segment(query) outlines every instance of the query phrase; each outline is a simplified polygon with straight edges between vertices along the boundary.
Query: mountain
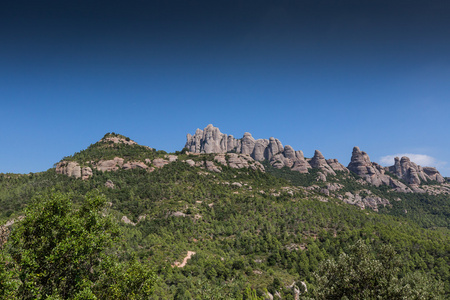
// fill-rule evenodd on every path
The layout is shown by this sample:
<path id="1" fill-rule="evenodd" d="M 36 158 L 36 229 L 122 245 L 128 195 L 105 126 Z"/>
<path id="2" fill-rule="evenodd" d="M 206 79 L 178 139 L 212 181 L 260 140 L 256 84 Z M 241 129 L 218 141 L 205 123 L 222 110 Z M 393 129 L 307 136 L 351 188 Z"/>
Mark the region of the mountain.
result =
<path id="1" fill-rule="evenodd" d="M 120 134 L 108 133 L 96 143 L 57 162 L 54 167 L 44 172 L 26 175 L 0 174 L 0 219 L 6 232 L 15 230 L 26 217 L 23 212 L 35 196 L 60 192 L 70 196 L 74 205 L 81 208 L 86 195 L 94 190 L 105 196 L 108 202 L 108 212 L 122 229 L 119 259 L 128 260 L 134 257 L 141 262 L 151 262 L 158 277 L 154 299 L 255 299 L 248 295 L 254 292 L 258 297 L 305 298 L 319 298 L 320 292 L 328 289 L 323 284 L 321 270 L 326 270 L 332 260 L 339 261 L 342 252 L 352 256 L 357 245 L 364 244 L 373 263 L 373 277 L 385 276 L 375 273 L 377 260 L 389 245 L 393 250 L 389 265 L 393 267 L 395 280 L 388 281 L 405 293 L 410 289 L 428 299 L 448 297 L 450 293 L 450 184 L 444 180 L 436 169 L 418 166 L 406 158 L 396 159 L 394 166 L 386 168 L 372 162 L 367 154 L 355 146 L 351 155 L 351 163 L 346 167 L 334 159 L 326 159 L 317 149 L 312 158 L 305 158 L 302 151 L 283 145 L 277 138 L 255 140 L 248 132 L 240 139 L 222 133 L 211 124 L 203 130 L 197 129 L 194 135 L 188 134 L 185 149 L 172 153 L 144 146 Z M 9 240 L 6 233 L 2 240 Z"/>
<path id="2" fill-rule="evenodd" d="M 188 133 L 185 148 L 194 153 L 237 153 L 249 155 L 257 161 L 267 160 L 273 166 L 279 169 L 286 167 L 301 173 L 309 173 L 309 169 L 319 169 L 319 179 L 325 181 L 327 175 L 336 175 L 336 171 L 353 172 L 375 186 L 387 185 L 401 192 L 425 192 L 417 187 L 422 183 L 434 181 L 441 183 L 445 182 L 444 178 L 434 167 L 421 167 L 410 161 L 409 157 L 395 158 L 395 165 L 388 167 L 383 167 L 371 161 L 367 153 L 362 151 L 358 147 L 354 147 L 350 163 L 346 168 L 335 159 L 325 159 L 320 150 L 315 150 L 314 157 L 305 160 L 302 150 L 295 151 L 289 144 L 283 147 L 282 142 L 275 138 L 255 140 L 250 133 L 246 132 L 241 139 L 237 139 L 230 135 L 221 133 L 219 129 L 210 124 L 203 130 L 197 129 L 193 136 Z M 408 186 L 397 180 L 402 179 Z M 397 179 L 386 171 L 398 177 Z"/>

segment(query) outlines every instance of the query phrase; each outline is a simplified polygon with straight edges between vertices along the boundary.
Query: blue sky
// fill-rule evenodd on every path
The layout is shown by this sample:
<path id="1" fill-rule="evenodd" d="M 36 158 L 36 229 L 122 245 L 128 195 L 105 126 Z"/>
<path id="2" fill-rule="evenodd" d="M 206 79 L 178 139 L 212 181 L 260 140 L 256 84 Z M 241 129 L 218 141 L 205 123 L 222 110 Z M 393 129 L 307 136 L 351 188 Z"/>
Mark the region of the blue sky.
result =
<path id="1" fill-rule="evenodd" d="M 63 157 L 85 148 L 99 140 L 107 132 L 121 133 L 144 145 L 170 152 L 182 149 L 188 134 L 211 123 L 226 133 L 239 137 L 250 131 L 255 138 L 275 137 L 310 156 L 318 149 L 328 158 L 338 158 L 345 166 L 349 162 L 353 146 L 358 146 L 376 162 L 388 163 L 386 156 L 409 154 L 419 163 L 437 166 L 444 176 L 450 176 L 450 141 L 448 131 L 450 104 L 450 5 L 448 1 L 347 1 L 200 1 L 18 1 L 0 3 L 0 117 L 0 172 L 28 173 L 46 170 Z"/>

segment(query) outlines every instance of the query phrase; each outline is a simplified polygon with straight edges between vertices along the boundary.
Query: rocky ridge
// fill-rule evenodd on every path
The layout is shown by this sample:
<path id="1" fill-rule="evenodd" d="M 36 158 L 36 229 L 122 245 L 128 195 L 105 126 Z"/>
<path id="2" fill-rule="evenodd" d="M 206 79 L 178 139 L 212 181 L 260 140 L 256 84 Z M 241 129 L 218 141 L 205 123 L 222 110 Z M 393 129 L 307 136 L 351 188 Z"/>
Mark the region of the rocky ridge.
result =
<path id="1" fill-rule="evenodd" d="M 234 153 L 248 155 L 253 159 L 258 162 L 266 160 L 274 167 L 280 169 L 286 166 L 291 169 L 303 173 L 308 173 L 310 168 L 315 168 L 320 169 L 320 178 L 325 181 L 327 175 L 336 175 L 335 171 L 349 171 L 335 159 L 326 160 L 320 151 L 316 150 L 314 156 L 310 159 L 305 159 L 303 152 L 299 150 L 295 151 L 290 145 L 283 146 L 280 140 L 272 137 L 268 139 L 259 139 L 255 140 L 250 133 L 246 132 L 241 139 L 237 139 L 230 135 L 221 133 L 219 129 L 210 124 L 203 130 L 197 129 L 194 135 L 187 134 L 187 141 L 185 146 L 190 152 L 199 153 Z"/>
<path id="2" fill-rule="evenodd" d="M 329 175 L 336 175 L 337 171 L 348 173 L 353 172 L 369 183 L 376 186 L 384 185 L 389 186 L 399 192 L 426 192 L 418 186 L 424 182 L 435 181 L 439 183 L 445 182 L 445 178 L 434 167 L 422 167 L 412 162 L 406 157 L 396 158 L 394 166 L 384 167 L 371 161 L 367 153 L 362 151 L 358 147 L 354 147 L 352 154 L 351 161 L 347 167 L 343 165 L 336 159 L 326 159 L 319 150 L 315 150 L 313 158 L 305 159 L 302 150 L 294 150 L 289 144 L 283 147 L 282 142 L 275 138 L 265 139 L 254 139 L 250 133 L 246 132 L 241 139 L 237 139 L 230 135 L 221 133 L 219 129 L 210 124 L 205 128 L 196 130 L 194 135 L 188 134 L 185 148 L 194 153 L 234 153 L 247 155 L 259 162 L 266 160 L 274 167 L 279 169 L 286 167 L 301 173 L 309 173 L 311 169 L 319 169 L 317 180 L 326 181 Z"/>

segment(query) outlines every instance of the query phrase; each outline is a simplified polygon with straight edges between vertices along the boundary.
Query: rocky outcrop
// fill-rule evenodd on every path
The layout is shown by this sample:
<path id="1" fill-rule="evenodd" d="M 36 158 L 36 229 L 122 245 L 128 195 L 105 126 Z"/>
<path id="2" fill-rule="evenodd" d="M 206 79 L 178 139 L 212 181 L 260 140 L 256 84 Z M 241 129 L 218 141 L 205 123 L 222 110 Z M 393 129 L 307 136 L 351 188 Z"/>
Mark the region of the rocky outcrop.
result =
<path id="1" fill-rule="evenodd" d="M 341 171 L 347 173 L 349 173 L 349 170 L 336 159 L 327 159 L 326 161 L 331 168 L 335 171 Z"/>
<path id="2" fill-rule="evenodd" d="M 148 169 L 148 167 L 144 162 L 138 161 L 130 161 L 132 162 L 128 162 L 124 164 L 123 163 L 122 169 L 126 170 L 129 169 L 134 169 L 139 168 L 144 169 Z"/>
<path id="3" fill-rule="evenodd" d="M 62 174 L 71 177 L 77 178 L 81 178 L 84 180 L 88 179 L 92 174 L 92 169 L 89 167 L 85 167 L 81 168 L 79 164 L 77 162 L 67 161 L 60 161 L 56 166 L 56 173 L 58 174 Z"/>
<path id="4" fill-rule="evenodd" d="M 185 146 L 190 152 L 199 153 L 225 153 L 234 149 L 239 146 L 237 140 L 230 136 L 221 133 L 219 129 L 215 127 L 210 123 L 204 130 L 197 129 L 194 136 L 187 134 L 187 142 Z"/>
<path id="5" fill-rule="evenodd" d="M 83 167 L 81 171 L 81 176 L 82 180 L 86 180 L 90 178 L 93 174 L 93 172 L 91 168 L 89 167 Z"/>
<path id="6" fill-rule="evenodd" d="M 400 159 L 396 156 L 394 160 L 394 165 L 385 169 L 402 179 L 409 184 L 418 185 L 422 183 L 422 182 L 435 181 L 442 183 L 445 181 L 441 174 L 435 168 L 431 167 L 422 167 L 418 165 L 413 162 L 407 157 L 403 157 Z"/>
<path id="7" fill-rule="evenodd" d="M 433 167 L 423 167 L 423 170 L 426 175 L 432 180 L 436 181 L 440 183 L 444 183 L 446 182 L 445 178 L 441 175 L 437 169 Z"/>
<path id="8" fill-rule="evenodd" d="M 259 162 L 254 160 L 250 155 L 246 155 L 233 153 L 229 153 L 227 154 L 219 154 L 214 157 L 214 160 L 219 163 L 229 167 L 232 168 L 238 169 L 243 168 L 249 168 L 255 170 L 259 170 L 263 172 L 265 171 L 265 169 L 263 165 Z"/>
<path id="9" fill-rule="evenodd" d="M 351 192 L 346 192 L 344 196 L 340 195 L 338 197 L 346 203 L 350 204 L 355 205 L 361 208 L 361 209 L 370 208 L 375 211 L 378 211 L 378 206 L 383 206 L 390 205 L 390 202 L 386 199 L 377 196 L 372 194 L 370 190 L 361 190 L 363 191 L 358 191 L 354 194 L 350 193 Z"/>
<path id="10" fill-rule="evenodd" d="M 369 157 L 367 153 L 360 150 L 359 147 L 354 147 L 353 150 L 351 160 L 347 168 L 351 171 L 355 173 L 363 178 L 368 182 L 376 186 L 385 185 L 391 186 L 391 187 L 400 192 L 411 192 L 412 190 L 404 184 L 397 180 L 392 178 L 385 174 L 385 169 L 381 166 L 376 163 L 371 162 Z"/>
<path id="11" fill-rule="evenodd" d="M 106 142 L 104 143 L 112 142 L 118 144 L 118 143 L 122 143 L 128 145 L 136 145 L 138 144 L 134 141 L 124 137 L 120 136 L 109 135 L 101 139 L 101 142 Z"/>
<path id="12" fill-rule="evenodd" d="M 221 173 L 222 169 L 214 164 L 214 162 L 210 161 L 206 161 L 205 164 L 207 170 L 213 172 L 217 173 Z"/>
<path id="13" fill-rule="evenodd" d="M 119 157 L 115 157 L 114 159 L 110 160 L 101 160 L 97 163 L 95 164 L 95 168 L 100 171 L 104 172 L 107 171 L 115 171 L 122 167 L 124 162 L 124 159 Z"/>
<path id="14" fill-rule="evenodd" d="M 152 161 L 152 162 L 154 166 L 154 167 L 159 168 L 161 168 L 170 163 L 170 162 L 171 161 L 160 158 L 157 158 Z"/>
<path id="15" fill-rule="evenodd" d="M 56 165 L 56 173 L 66 175 L 70 177 L 80 178 L 81 176 L 81 168 L 79 164 L 75 162 L 69 161 L 71 162 L 66 161 L 62 161 Z"/>
<path id="16" fill-rule="evenodd" d="M 328 175 L 336 175 L 336 174 L 329 164 L 327 162 L 322 154 L 319 150 L 315 150 L 314 157 L 309 160 L 309 164 L 310 164 L 312 168 L 319 169 L 321 170 L 323 174 Z"/>
<path id="17" fill-rule="evenodd" d="M 105 187 L 113 189 L 115 188 L 115 185 L 112 180 L 107 180 L 105 183 Z"/>
<path id="18" fill-rule="evenodd" d="M 268 160 L 270 164 L 276 168 L 280 168 L 287 167 L 295 171 L 303 173 L 308 173 L 310 168 L 321 168 L 324 175 L 336 175 L 335 171 L 349 171 L 343 166 L 336 159 L 326 160 L 318 150 L 310 161 L 306 161 L 302 151 L 296 151 L 289 145 L 283 147 L 282 143 L 277 139 L 272 137 L 269 139 L 259 139 L 255 140 L 250 133 L 246 132 L 241 139 L 236 139 L 231 135 L 222 134 L 219 129 L 210 124 L 203 130 L 197 129 L 194 135 L 187 134 L 187 141 L 185 146 L 190 152 L 197 153 L 234 153 L 248 155 L 256 161 Z"/>
<path id="19" fill-rule="evenodd" d="M 56 173 L 76 178 L 81 178 L 85 180 L 91 177 L 93 174 L 92 168 L 103 172 L 112 171 L 116 171 L 120 169 L 126 170 L 137 169 L 143 169 L 151 172 L 155 170 L 155 168 L 161 168 L 170 163 L 178 160 L 178 156 L 174 155 L 164 155 L 165 158 L 145 159 L 145 161 L 129 161 L 125 162 L 124 158 L 119 157 L 109 160 L 101 160 L 97 162 L 91 161 L 87 162 L 91 167 L 86 166 L 81 168 L 79 163 L 71 161 L 61 161 L 56 166 Z M 130 141 L 124 139 L 125 143 Z"/>

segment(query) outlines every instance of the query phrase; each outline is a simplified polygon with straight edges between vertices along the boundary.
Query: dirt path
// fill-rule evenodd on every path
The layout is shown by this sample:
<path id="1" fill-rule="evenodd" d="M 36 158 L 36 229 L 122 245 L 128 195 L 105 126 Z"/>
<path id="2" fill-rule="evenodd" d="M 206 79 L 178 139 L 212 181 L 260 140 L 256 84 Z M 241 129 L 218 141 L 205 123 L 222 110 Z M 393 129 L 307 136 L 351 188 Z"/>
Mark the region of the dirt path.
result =
<path id="1" fill-rule="evenodd" d="M 180 264 L 179 262 L 175 262 L 172 266 L 173 267 L 178 266 L 176 267 L 180 268 L 184 267 L 187 263 L 188 260 L 191 259 L 192 256 L 196 254 L 196 252 L 192 251 L 188 251 L 187 256 L 184 258 L 182 263 Z"/>

